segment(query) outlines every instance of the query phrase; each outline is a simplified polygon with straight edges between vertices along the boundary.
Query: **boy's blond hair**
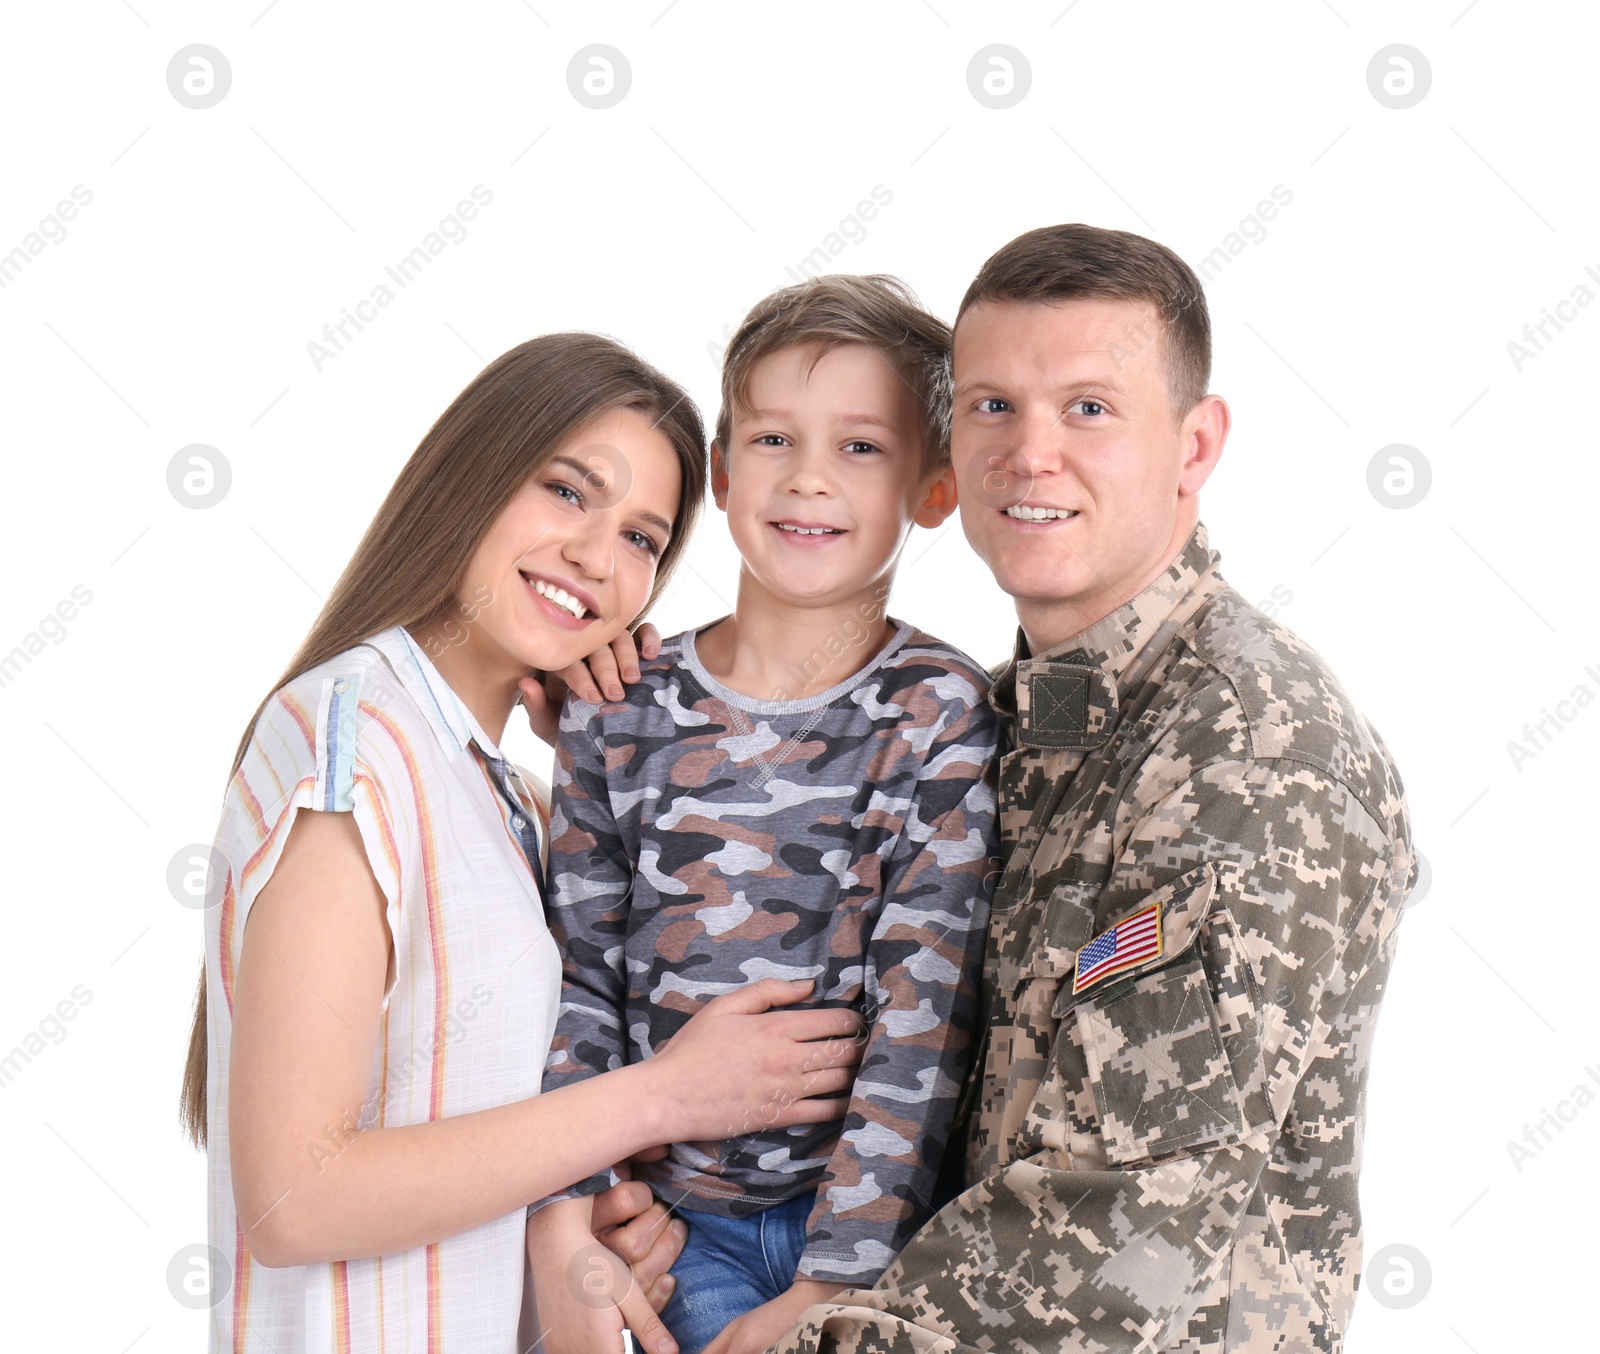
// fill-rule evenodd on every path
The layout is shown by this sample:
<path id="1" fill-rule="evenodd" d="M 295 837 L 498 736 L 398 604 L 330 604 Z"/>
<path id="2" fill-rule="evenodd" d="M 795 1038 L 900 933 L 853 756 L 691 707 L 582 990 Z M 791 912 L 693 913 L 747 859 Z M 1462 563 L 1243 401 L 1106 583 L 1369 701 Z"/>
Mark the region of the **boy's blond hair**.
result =
<path id="1" fill-rule="evenodd" d="M 831 349 L 850 343 L 862 344 L 882 356 L 915 396 L 921 413 L 922 469 L 925 474 L 948 466 L 951 404 L 950 328 L 923 308 L 910 288 L 892 275 L 824 275 L 777 290 L 752 307 L 726 349 L 721 378 L 722 406 L 716 426 L 716 439 L 726 456 L 733 417 L 748 411 L 747 394 L 752 373 L 759 362 L 780 351 L 799 346 L 816 347 L 814 362 Z"/>

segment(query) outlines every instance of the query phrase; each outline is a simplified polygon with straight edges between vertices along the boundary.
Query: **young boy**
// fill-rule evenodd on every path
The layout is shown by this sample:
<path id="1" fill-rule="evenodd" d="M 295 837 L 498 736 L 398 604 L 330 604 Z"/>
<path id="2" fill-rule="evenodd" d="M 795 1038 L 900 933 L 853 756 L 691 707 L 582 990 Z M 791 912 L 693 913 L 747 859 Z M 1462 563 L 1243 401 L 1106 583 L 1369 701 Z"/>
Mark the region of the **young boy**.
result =
<path id="1" fill-rule="evenodd" d="M 956 506 L 949 452 L 949 331 L 891 278 L 828 276 L 777 292 L 752 309 L 727 350 L 712 467 L 714 494 L 743 560 L 734 614 L 666 641 L 620 702 L 570 702 L 561 718 L 550 837 L 551 925 L 565 953 L 563 1000 L 544 1084 L 546 1091 L 656 1052 L 704 1000 L 767 975 L 814 979 L 814 1003 L 854 1007 L 867 1022 L 863 1057 L 844 1120 L 787 1129 L 732 1124 L 726 1141 L 674 1144 L 665 1160 L 634 1168 L 690 1225 L 663 1320 L 684 1354 L 697 1354 L 726 1329 L 716 1354 L 765 1351 L 810 1304 L 873 1282 L 931 1212 L 930 1197 L 970 1050 L 974 1000 L 997 852 L 992 767 L 997 731 L 983 670 L 965 655 L 884 612 L 896 565 L 913 523 L 937 527 Z M 530 1234 L 530 1259 L 546 1350 L 587 1354 L 619 1348 L 620 1317 L 584 1292 L 572 1266 L 592 1249 L 588 1195 L 606 1182 L 599 1176 L 542 1209 Z"/>

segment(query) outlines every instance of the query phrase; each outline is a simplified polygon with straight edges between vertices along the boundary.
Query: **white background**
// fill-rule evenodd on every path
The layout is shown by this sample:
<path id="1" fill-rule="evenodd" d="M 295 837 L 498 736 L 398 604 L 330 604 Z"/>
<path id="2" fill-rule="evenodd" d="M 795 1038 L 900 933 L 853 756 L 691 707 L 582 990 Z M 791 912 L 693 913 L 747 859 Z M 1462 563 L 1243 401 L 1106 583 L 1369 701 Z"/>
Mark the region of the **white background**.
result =
<path id="1" fill-rule="evenodd" d="M 1600 1107 L 1565 1103 L 1571 1122 L 1519 1170 L 1506 1145 L 1600 1069 L 1592 961 L 1595 707 L 1582 707 L 1545 750 L 1515 766 L 1507 743 L 1580 684 L 1600 695 L 1600 651 L 1586 557 L 1598 477 L 1593 414 L 1578 385 L 1600 342 L 1600 305 L 1584 310 L 1518 371 L 1506 345 L 1600 267 L 1593 141 L 1600 28 L 1588 6 L 1283 0 L 1253 4 L 871 0 L 795 5 L 487 0 L 451 7 L 98 3 L 9 9 L 0 72 L 6 142 L 0 252 L 19 246 L 79 183 L 93 200 L 0 290 L 5 445 L 0 655 L 82 584 L 93 600 L 0 691 L 8 897 L 0 971 L 0 1053 L 23 1042 L 80 984 L 91 998 L 0 1091 L 6 1182 L 6 1334 L 107 1351 L 201 1348 L 205 1319 L 169 1294 L 169 1258 L 204 1237 L 202 1161 L 179 1138 L 175 1109 L 202 923 L 165 882 L 175 853 L 209 839 L 241 725 L 286 662 L 396 471 L 436 415 L 490 358 L 536 333 L 582 327 L 615 335 L 687 383 L 710 420 L 723 333 L 881 184 L 893 197 L 833 266 L 900 274 L 948 318 L 982 259 L 1024 228 L 1075 219 L 1153 235 L 1196 265 L 1281 183 L 1293 201 L 1210 280 L 1218 390 L 1232 402 L 1236 426 L 1202 509 L 1230 579 L 1316 645 L 1389 741 L 1404 775 L 1432 883 L 1408 913 L 1376 1043 L 1363 1186 L 1368 1256 L 1400 1243 L 1424 1254 L 1432 1281 L 1409 1308 L 1383 1306 L 1368 1272 L 1347 1347 L 1351 1352 L 1572 1348 L 1590 1338 Z M 892 608 L 992 663 L 1010 644 L 1009 608 L 952 524 L 913 539 Z M 320 373 L 306 348 L 479 183 L 494 201 Z M 733 594 L 734 556 L 715 513 L 657 618 L 668 631 L 721 614 Z M 168 92 L 168 59 L 191 42 L 217 47 L 233 68 L 225 99 L 196 111 Z M 595 111 L 568 91 L 567 62 L 591 42 L 617 47 L 633 69 L 626 98 Z M 1397 111 L 1368 92 L 1368 60 L 1393 42 L 1424 52 L 1433 74 L 1426 98 Z M 226 498 L 199 511 L 168 492 L 167 463 L 191 442 L 217 447 L 233 471 Z M 968 61 L 993 42 L 1025 54 L 1032 87 L 1011 109 L 987 108 L 968 91 Z M 1367 464 L 1392 442 L 1419 449 L 1434 478 L 1416 507 L 1386 507 L 1368 490 Z"/>

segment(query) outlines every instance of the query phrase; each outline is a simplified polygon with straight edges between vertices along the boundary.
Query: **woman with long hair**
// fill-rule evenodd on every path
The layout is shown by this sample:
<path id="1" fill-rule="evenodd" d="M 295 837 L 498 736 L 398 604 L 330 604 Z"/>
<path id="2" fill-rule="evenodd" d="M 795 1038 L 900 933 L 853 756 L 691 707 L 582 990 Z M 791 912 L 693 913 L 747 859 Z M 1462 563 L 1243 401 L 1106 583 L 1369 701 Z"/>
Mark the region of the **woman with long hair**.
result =
<path id="1" fill-rule="evenodd" d="M 498 748 L 523 681 L 568 667 L 622 635 L 669 579 L 700 508 L 705 479 L 703 426 L 684 391 L 617 343 L 591 334 L 556 334 L 525 342 L 491 363 L 450 405 L 408 460 L 293 661 L 250 721 L 236 755 L 210 867 L 205 958 L 184 1084 L 183 1121 L 210 1156 L 209 1232 L 232 1277 L 213 1309 L 211 1349 L 279 1354 L 307 1351 L 509 1351 L 530 1347 L 523 1280 L 525 1207 L 574 1181 L 661 1143 L 725 1136 L 730 1123 L 801 1124 L 841 1112 L 854 1054 L 846 1011 L 759 1012 L 804 998 L 810 985 L 766 981 L 706 1005 L 661 1055 L 546 1095 L 538 1094 L 560 994 L 560 958 L 544 922 L 543 805 Z M 652 1354 L 675 1349 L 650 1308 L 666 1295 L 633 1288 L 618 1302 Z"/>

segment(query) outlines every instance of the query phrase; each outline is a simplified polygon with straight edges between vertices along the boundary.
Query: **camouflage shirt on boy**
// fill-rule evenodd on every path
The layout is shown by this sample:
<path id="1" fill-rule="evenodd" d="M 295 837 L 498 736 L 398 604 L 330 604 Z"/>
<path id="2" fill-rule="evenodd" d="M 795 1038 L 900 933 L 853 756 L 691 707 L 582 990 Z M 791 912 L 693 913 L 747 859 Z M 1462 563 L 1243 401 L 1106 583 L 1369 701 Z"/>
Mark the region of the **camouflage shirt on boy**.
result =
<path id="1" fill-rule="evenodd" d="M 987 1060 L 970 1085 L 976 1101 L 965 1191 L 930 1220 L 873 1288 L 809 1310 L 776 1354 L 1270 1354 L 1337 1354 L 1361 1272 L 1360 1160 L 1366 1078 L 1403 904 L 1418 872 L 1403 788 L 1385 744 L 1314 650 L 1223 582 L 1202 525 L 1167 570 L 1128 604 L 1050 651 L 1032 656 L 1023 642 L 991 691 L 1009 734 L 999 773 L 1007 869 L 996 892 L 985 969 Z"/>
<path id="2" fill-rule="evenodd" d="M 724 688 L 699 663 L 692 632 L 667 640 L 622 701 L 598 706 L 571 700 L 561 718 L 551 820 L 549 920 L 565 954 L 562 1004 L 544 1083 L 546 1090 L 650 1056 L 707 1000 L 766 976 L 815 979 L 811 1004 L 849 1006 L 867 1017 L 869 1038 L 844 1120 L 785 1129 L 732 1125 L 727 1141 L 676 1144 L 666 1161 L 634 1169 L 667 1202 L 736 1217 L 817 1189 L 799 1274 L 831 1282 L 871 1283 L 931 1212 L 928 1201 L 967 1064 L 989 898 L 998 871 L 993 762 L 998 724 L 986 700 L 987 674 L 959 652 L 902 622 L 870 665 L 835 687 L 801 700 L 759 701 Z"/>

